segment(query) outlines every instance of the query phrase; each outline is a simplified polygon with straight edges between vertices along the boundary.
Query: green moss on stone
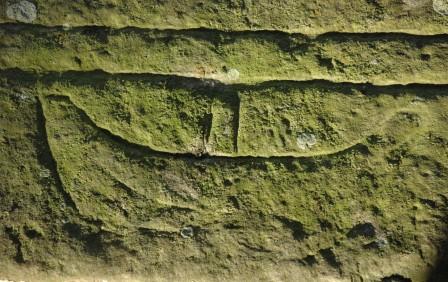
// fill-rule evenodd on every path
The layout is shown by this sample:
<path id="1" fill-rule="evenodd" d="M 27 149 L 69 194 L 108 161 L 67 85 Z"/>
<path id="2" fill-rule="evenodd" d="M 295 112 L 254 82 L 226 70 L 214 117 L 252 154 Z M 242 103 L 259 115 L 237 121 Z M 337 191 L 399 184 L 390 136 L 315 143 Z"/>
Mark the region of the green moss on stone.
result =
<path id="1" fill-rule="evenodd" d="M 170 29 L 205 28 L 225 30 L 282 30 L 288 32 L 297 32 L 313 34 L 318 34 L 328 32 L 401 32 L 421 34 L 427 34 L 446 33 L 448 26 L 447 16 L 440 13 L 440 9 L 435 9 L 431 1 L 395 1 L 391 0 L 363 1 L 332 0 L 324 2 L 320 1 L 292 0 L 271 2 L 267 0 L 253 1 L 228 0 L 224 1 L 179 0 L 171 1 L 112 0 L 86 1 L 36 0 L 37 12 L 37 17 L 33 22 L 37 24 L 53 26 L 83 26 L 88 25 L 118 27 L 137 26 L 147 28 Z M 4 13 L 0 17 L 0 22 L 15 22 Z M 9 2 L 2 2 L 4 12 Z"/>
<path id="2" fill-rule="evenodd" d="M 112 30 L 92 27 L 64 30 L 60 28 L 50 28 L 23 26 L 2 26 L 0 32 L 1 47 L 0 69 L 17 68 L 42 72 L 49 71 L 90 71 L 99 69 L 112 73 L 145 73 L 177 75 L 218 80 L 225 83 L 248 83 L 252 84 L 273 80 L 301 80 L 323 79 L 336 82 L 372 83 L 379 85 L 421 83 L 448 84 L 446 55 L 448 50 L 445 36 L 376 35 L 362 34 L 326 34 L 313 39 L 304 36 L 273 32 L 239 32 L 231 33 L 198 30 L 192 31 L 159 31 L 135 29 Z"/>

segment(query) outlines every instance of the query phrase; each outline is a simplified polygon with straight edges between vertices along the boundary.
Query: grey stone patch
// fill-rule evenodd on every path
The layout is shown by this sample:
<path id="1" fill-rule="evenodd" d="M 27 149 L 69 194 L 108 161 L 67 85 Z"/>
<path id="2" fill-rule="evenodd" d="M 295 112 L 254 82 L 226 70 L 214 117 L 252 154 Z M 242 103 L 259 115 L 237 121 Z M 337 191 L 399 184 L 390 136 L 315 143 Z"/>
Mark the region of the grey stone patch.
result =
<path id="1" fill-rule="evenodd" d="M 51 171 L 45 168 L 43 170 L 42 168 L 39 172 L 39 177 L 42 178 L 50 178 L 51 176 Z"/>
<path id="2" fill-rule="evenodd" d="M 434 11 L 442 15 L 447 16 L 448 16 L 448 0 L 433 0 L 433 7 Z"/>
<path id="3" fill-rule="evenodd" d="M 377 233 L 377 231 L 375 227 L 372 223 L 368 222 L 364 222 L 366 223 L 361 223 L 356 225 L 348 232 L 347 236 L 350 238 L 354 238 L 362 236 L 362 237 L 371 238 L 375 237 Z"/>
<path id="4" fill-rule="evenodd" d="M 36 5 L 26 0 L 22 0 L 22 1 L 14 3 L 10 3 L 7 8 L 6 12 L 6 16 L 10 19 L 15 20 L 20 22 L 29 23 L 33 22 L 36 19 L 37 15 L 37 10 Z"/>
<path id="5" fill-rule="evenodd" d="M 300 149 L 303 150 L 309 149 L 313 147 L 313 146 L 317 144 L 317 140 L 314 134 L 306 133 L 300 133 L 297 138 L 297 144 Z"/>
<path id="6" fill-rule="evenodd" d="M 72 29 L 72 26 L 68 23 L 64 23 L 62 26 L 62 27 L 64 31 L 68 31 Z"/>
<path id="7" fill-rule="evenodd" d="M 14 93 L 12 94 L 12 98 L 16 101 L 21 103 L 34 102 L 36 101 L 35 97 L 27 93 L 23 92 L 21 93 Z"/>
<path id="8" fill-rule="evenodd" d="M 227 71 L 227 79 L 231 81 L 236 80 L 238 80 L 240 75 L 239 71 L 236 69 L 232 68 Z"/>
<path id="9" fill-rule="evenodd" d="M 417 96 L 412 100 L 412 104 L 416 104 L 425 102 L 426 101 L 425 98 Z"/>
<path id="10" fill-rule="evenodd" d="M 183 227 L 180 231 L 180 235 L 184 238 L 186 239 L 188 238 L 192 238 L 194 235 L 194 231 L 192 227 L 188 226 L 187 227 Z"/>
<path id="11" fill-rule="evenodd" d="M 13 96 L 16 100 L 23 101 L 28 100 L 30 97 L 28 95 L 20 93 L 14 93 Z"/>
<path id="12" fill-rule="evenodd" d="M 381 237 L 379 238 L 375 241 L 379 249 L 383 249 L 387 247 L 389 244 L 388 239 L 384 237 Z"/>

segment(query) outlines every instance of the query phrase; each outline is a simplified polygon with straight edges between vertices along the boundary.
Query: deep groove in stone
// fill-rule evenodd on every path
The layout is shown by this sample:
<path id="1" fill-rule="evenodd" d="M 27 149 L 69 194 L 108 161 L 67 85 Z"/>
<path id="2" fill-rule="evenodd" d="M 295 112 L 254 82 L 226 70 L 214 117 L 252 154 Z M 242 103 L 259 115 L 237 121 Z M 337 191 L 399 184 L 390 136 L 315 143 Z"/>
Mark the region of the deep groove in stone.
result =
<path id="1" fill-rule="evenodd" d="M 42 72 L 15 68 L 11 69 L 0 69 L 0 76 L 7 78 L 11 80 L 15 80 L 19 77 L 24 81 L 28 81 L 32 83 L 40 82 L 45 83 L 50 83 L 61 80 L 68 81 L 77 84 L 82 82 L 93 83 L 95 80 L 107 78 L 116 78 L 132 80 L 135 79 L 152 81 L 163 79 L 175 85 L 179 88 L 230 89 L 231 90 L 254 89 L 260 89 L 270 87 L 278 87 L 317 86 L 325 88 L 329 88 L 333 87 L 340 89 L 352 87 L 360 90 L 366 95 L 374 95 L 380 91 L 388 91 L 391 95 L 405 89 L 426 90 L 430 87 L 439 91 L 444 90 L 442 93 L 437 93 L 437 95 L 448 95 L 448 84 L 431 84 L 417 83 L 403 84 L 377 85 L 370 83 L 337 82 L 319 79 L 299 81 L 295 80 L 273 80 L 252 84 L 237 83 L 233 84 L 225 84 L 219 81 L 194 77 L 189 77 L 173 74 L 141 73 L 110 73 L 102 70 L 86 71 L 74 71 L 56 72 L 52 71 Z M 178 83 L 187 81 L 190 85 L 186 83 Z"/>
<path id="2" fill-rule="evenodd" d="M 237 106 L 235 107 L 234 120 L 233 119 L 234 136 L 233 143 L 234 153 L 238 153 L 239 152 L 238 145 L 239 132 L 240 124 L 240 119 L 241 103 L 241 99 L 239 95 L 235 95 L 237 98 Z"/>
<path id="3" fill-rule="evenodd" d="M 324 37 L 333 38 L 348 36 L 370 38 L 370 39 L 375 38 L 403 38 L 407 37 L 412 38 L 448 38 L 448 33 L 426 34 L 418 34 L 402 32 L 348 32 L 330 31 L 318 34 L 309 34 L 294 32 L 288 32 L 284 30 L 264 29 L 240 30 L 229 30 L 209 28 L 204 27 L 176 29 L 172 28 L 147 28 L 135 26 L 114 27 L 98 25 L 86 25 L 74 26 L 69 28 L 59 25 L 49 25 L 26 23 L 11 23 L 5 22 L 0 24 L 0 29 L 36 29 L 59 30 L 66 30 L 67 32 L 83 30 L 98 30 L 103 29 L 111 32 L 130 31 L 137 32 L 141 31 L 168 32 L 185 34 L 198 32 L 217 33 L 221 33 L 229 35 L 250 34 L 262 34 L 290 36 L 292 35 L 301 36 L 309 38 L 319 38 Z"/>
<path id="4" fill-rule="evenodd" d="M 38 113 L 38 122 L 39 130 L 42 134 L 46 145 L 46 149 L 48 156 L 47 164 L 50 168 L 55 177 L 56 186 L 59 191 L 63 197 L 65 203 L 69 206 L 77 210 L 77 207 L 74 201 L 71 197 L 69 193 L 64 189 L 64 186 L 59 173 L 58 168 L 57 162 L 54 156 L 50 146 L 46 128 L 46 118 L 43 110 L 43 106 L 39 96 L 36 98 L 38 105 L 37 109 Z"/>

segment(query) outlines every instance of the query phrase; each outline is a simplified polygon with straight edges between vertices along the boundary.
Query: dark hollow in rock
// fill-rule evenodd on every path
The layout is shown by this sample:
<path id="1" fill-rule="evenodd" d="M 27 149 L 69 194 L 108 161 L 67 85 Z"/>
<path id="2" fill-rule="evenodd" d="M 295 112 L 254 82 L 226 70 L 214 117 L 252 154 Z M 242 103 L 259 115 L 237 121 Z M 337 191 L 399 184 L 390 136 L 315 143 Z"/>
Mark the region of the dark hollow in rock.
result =
<path id="1" fill-rule="evenodd" d="M 431 59 L 431 55 L 429 54 L 421 54 L 421 60 L 425 61 L 429 61 Z"/>
<path id="2" fill-rule="evenodd" d="M 374 241 L 364 245 L 363 248 L 366 249 L 382 249 L 386 248 L 389 244 L 386 238 L 380 238 Z"/>
<path id="3" fill-rule="evenodd" d="M 237 197 L 235 196 L 229 196 L 228 199 L 228 201 L 232 204 L 234 208 L 238 209 L 242 208 L 241 207 L 240 203 Z"/>
<path id="4" fill-rule="evenodd" d="M 230 179 L 229 179 L 224 179 L 224 186 L 228 187 L 234 184 L 233 183 Z"/>
<path id="5" fill-rule="evenodd" d="M 332 229 L 333 227 L 332 223 L 329 221 L 325 219 L 320 219 L 319 222 L 320 227 L 322 231 L 326 231 Z"/>
<path id="6" fill-rule="evenodd" d="M 315 256 L 313 255 L 309 255 L 305 257 L 304 258 L 299 260 L 300 263 L 305 266 L 312 266 L 318 263 L 318 262 Z"/>
<path id="7" fill-rule="evenodd" d="M 279 216 L 275 217 L 284 224 L 283 225 L 289 229 L 293 232 L 293 238 L 296 240 L 303 240 L 307 235 L 305 231 L 302 223 L 298 221 L 292 220 L 288 218 Z"/>
<path id="8" fill-rule="evenodd" d="M 341 262 L 339 262 L 335 254 L 331 248 L 326 248 L 328 249 L 323 249 L 319 251 L 320 254 L 327 263 L 331 266 L 335 268 L 339 268 L 341 266 Z"/>
<path id="9" fill-rule="evenodd" d="M 393 274 L 393 275 L 386 277 L 382 278 L 381 281 L 384 282 L 412 282 L 412 280 L 401 275 L 397 274 Z"/>
<path id="10" fill-rule="evenodd" d="M 41 237 L 43 235 L 37 230 L 29 228 L 25 228 L 25 234 L 28 238 L 33 239 Z"/>
<path id="11" fill-rule="evenodd" d="M 376 234 L 376 230 L 374 226 L 370 223 L 366 222 L 368 223 L 361 223 L 356 225 L 348 232 L 347 236 L 350 238 L 355 238 L 361 236 L 365 237 L 370 238 L 374 237 Z"/>

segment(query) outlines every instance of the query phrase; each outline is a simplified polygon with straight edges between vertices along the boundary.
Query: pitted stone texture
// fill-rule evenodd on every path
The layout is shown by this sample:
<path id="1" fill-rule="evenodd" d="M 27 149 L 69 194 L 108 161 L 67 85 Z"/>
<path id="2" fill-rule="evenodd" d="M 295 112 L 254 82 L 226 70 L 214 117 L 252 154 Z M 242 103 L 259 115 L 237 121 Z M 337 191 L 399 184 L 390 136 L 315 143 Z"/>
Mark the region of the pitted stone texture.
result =
<path id="1" fill-rule="evenodd" d="M 20 21 L 18 22 L 30 23 L 34 21 L 36 19 L 37 15 L 37 10 L 36 6 L 32 3 L 24 0 L 16 3 L 11 3 L 7 8 L 6 13 L 7 17 L 13 20 Z"/>

